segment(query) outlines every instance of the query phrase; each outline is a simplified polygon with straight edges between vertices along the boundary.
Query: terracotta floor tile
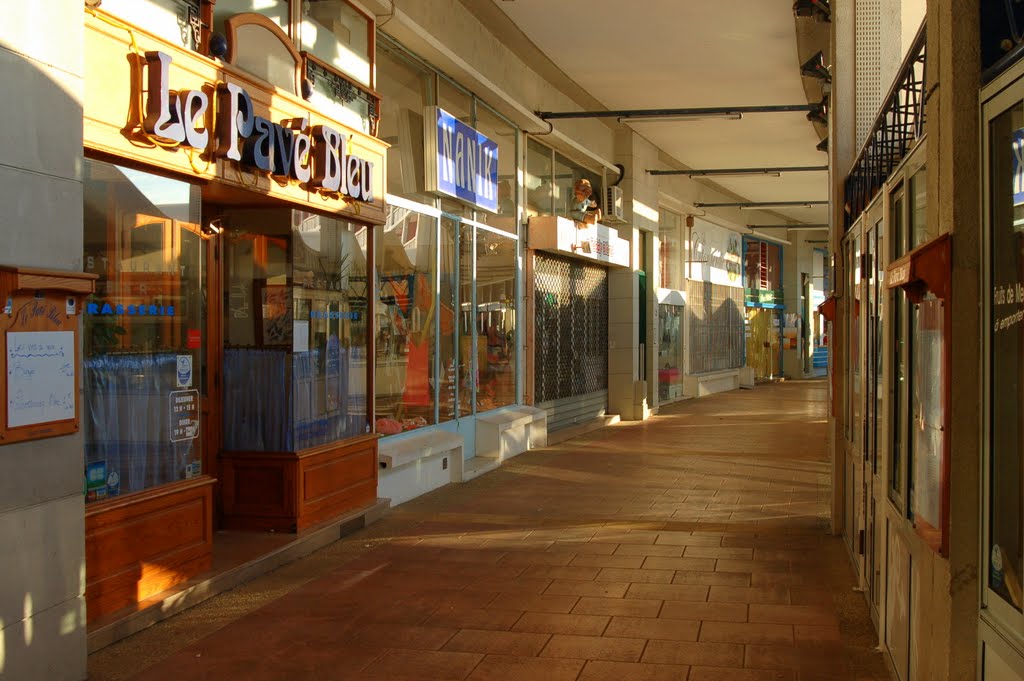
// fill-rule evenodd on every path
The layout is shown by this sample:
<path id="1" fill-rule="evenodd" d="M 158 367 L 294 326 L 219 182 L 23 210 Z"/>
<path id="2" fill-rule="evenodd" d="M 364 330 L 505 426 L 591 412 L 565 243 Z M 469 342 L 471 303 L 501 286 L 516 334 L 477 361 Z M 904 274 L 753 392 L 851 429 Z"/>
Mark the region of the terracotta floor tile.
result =
<path id="1" fill-rule="evenodd" d="M 549 640 L 550 635 L 535 633 L 503 631 L 465 629 L 460 631 L 444 645 L 444 650 L 493 654 L 528 656 L 536 656 Z"/>
<path id="2" fill-rule="evenodd" d="M 457 608 L 441 608 L 428 618 L 424 624 L 428 626 L 445 627 L 459 629 L 464 628 L 502 630 L 509 630 L 522 615 L 522 611 L 512 610 L 495 610 L 455 607 Z"/>
<path id="3" fill-rule="evenodd" d="M 556 566 L 536 565 L 527 568 L 522 577 L 528 578 L 559 579 L 592 580 L 596 578 L 601 569 L 599 568 L 576 566 Z"/>
<path id="4" fill-rule="evenodd" d="M 673 641 L 651 640 L 645 649 L 641 661 L 654 663 L 730 667 L 742 668 L 744 651 L 742 645 L 734 644 Z"/>
<path id="5" fill-rule="evenodd" d="M 787 604 L 789 600 L 788 587 L 746 587 L 710 586 L 708 601 L 713 602 L 718 601 L 757 604 Z"/>
<path id="6" fill-rule="evenodd" d="M 719 602 L 713 603 L 686 601 L 665 601 L 658 616 L 662 618 L 708 621 L 741 622 L 747 621 L 747 605 L 738 603 L 723 603 Z"/>
<path id="7" fill-rule="evenodd" d="M 692 667 L 687 681 L 796 681 L 796 672 L 780 670 L 758 670 L 712 667 Z"/>
<path id="8" fill-rule="evenodd" d="M 683 546 L 662 545 L 626 544 L 619 544 L 614 555 L 662 556 L 665 557 L 681 557 L 685 547 Z"/>
<path id="9" fill-rule="evenodd" d="M 751 604 L 749 620 L 753 622 L 812 625 L 838 625 L 838 618 L 834 609 L 820 606 L 806 605 L 797 605 Z"/>
<path id="10" fill-rule="evenodd" d="M 715 571 L 716 558 L 698 558 L 686 557 L 685 552 L 683 557 L 675 558 L 668 557 L 650 556 L 646 558 L 643 564 L 643 569 L 672 570 L 699 571 Z"/>
<path id="11" fill-rule="evenodd" d="M 592 539 L 596 542 L 624 544 L 645 545 L 653 545 L 659 533 L 652 531 L 634 531 L 611 529 L 613 530 L 599 530 Z"/>
<path id="12" fill-rule="evenodd" d="M 639 568 L 632 569 L 626 568 L 601 568 L 596 580 L 601 581 L 612 581 L 638 583 L 654 583 L 667 584 L 671 582 L 674 576 L 674 571 Z"/>
<path id="13" fill-rule="evenodd" d="M 841 641 L 841 633 L 838 625 L 814 624 L 812 625 L 794 625 L 794 638 L 797 643 L 808 642 L 820 642 L 829 641 L 836 642 Z"/>
<path id="14" fill-rule="evenodd" d="M 621 598 L 600 598 L 582 597 L 572 611 L 575 614 L 606 615 L 615 615 L 637 617 L 657 617 L 662 607 L 662 600 L 656 600 Z"/>
<path id="15" fill-rule="evenodd" d="M 545 592 L 547 594 L 575 595 L 605 598 L 620 598 L 624 597 L 630 585 L 628 582 L 591 581 L 572 580 L 554 580 Z"/>
<path id="16" fill-rule="evenodd" d="M 470 580 L 464 585 L 467 592 L 493 592 L 531 594 L 542 594 L 550 585 L 553 579 L 537 577 L 518 577 L 512 580 L 490 579 L 476 579 Z"/>
<path id="17" fill-rule="evenodd" d="M 488 655 L 479 664 L 469 677 L 467 681 L 537 681 L 541 679 L 545 681 L 574 681 L 583 667 L 585 661 L 572 659 L 545 659 L 534 657 L 524 657 Z"/>
<path id="18" fill-rule="evenodd" d="M 540 565 L 559 566 L 564 566 L 569 564 L 576 555 L 572 553 L 552 552 L 546 551 L 514 551 L 506 553 L 497 563 L 501 565 L 526 566 Z"/>
<path id="19" fill-rule="evenodd" d="M 666 531 L 658 534 L 655 544 L 664 545 L 687 545 L 687 541 L 691 538 L 691 532 L 682 532 Z"/>
<path id="20" fill-rule="evenodd" d="M 608 568 L 640 568 L 644 561 L 644 556 L 618 555 L 595 555 L 581 554 L 574 557 L 570 565 L 576 566 L 580 566 Z"/>
<path id="21" fill-rule="evenodd" d="M 540 657 L 573 658 L 592 660 L 600 660 L 638 662 L 646 642 L 640 639 L 632 638 L 618 638 L 602 636 L 590 636 L 555 634 L 540 653 Z"/>
<path id="22" fill-rule="evenodd" d="M 592 660 L 587 663 L 579 677 L 578 681 L 686 681 L 689 669 L 686 665 L 668 665 L 656 664 Z"/>
<path id="23" fill-rule="evenodd" d="M 660 584 L 632 583 L 625 598 L 633 598 L 684 601 L 706 601 L 708 593 L 710 587 L 701 585 L 675 584 Z"/>
<path id="24" fill-rule="evenodd" d="M 422 651 L 388 650 L 365 669 L 361 675 L 368 679 L 419 679 L 423 681 L 436 681 L 440 679 L 465 679 L 484 657 L 480 654 L 442 651 Z"/>
<path id="25" fill-rule="evenodd" d="M 486 605 L 487 609 L 524 611 L 547 613 L 569 613 L 577 602 L 578 596 L 573 595 L 545 594 L 535 595 L 512 593 L 501 593 Z"/>
<path id="26" fill-rule="evenodd" d="M 687 546 L 683 556 L 686 558 L 704 558 L 727 559 L 751 559 L 753 554 L 753 549 L 715 546 Z"/>
<path id="27" fill-rule="evenodd" d="M 736 573 L 682 570 L 677 570 L 673 580 L 673 584 L 698 584 L 705 585 L 738 586 L 746 587 L 751 585 L 751 575 L 747 573 Z"/>
<path id="28" fill-rule="evenodd" d="M 701 622 L 693 620 L 614 616 L 605 631 L 603 635 L 635 638 L 686 641 L 698 641 L 698 632 L 702 627 Z"/>
<path id="29" fill-rule="evenodd" d="M 353 642 L 361 646 L 380 648 L 393 648 L 431 650 L 438 650 L 450 639 L 455 635 L 456 629 L 424 626 L 412 626 L 390 625 L 386 627 L 365 627 L 353 638 Z"/>
<path id="30" fill-rule="evenodd" d="M 579 543 L 561 542 L 557 542 L 547 550 L 553 552 L 565 550 L 572 550 L 574 553 L 584 555 L 611 555 L 616 553 L 620 545 L 616 543 L 608 543 L 591 540 L 591 541 Z"/>
<path id="31" fill-rule="evenodd" d="M 742 622 L 723 622 L 707 621 L 702 624 L 700 634 L 700 641 L 752 644 L 793 644 L 794 636 L 792 625 Z"/>
<path id="32" fill-rule="evenodd" d="M 513 631 L 518 631 L 540 633 L 550 633 L 599 636 L 604 630 L 610 620 L 610 616 L 604 616 L 577 614 L 559 614 L 526 612 L 513 626 Z"/>

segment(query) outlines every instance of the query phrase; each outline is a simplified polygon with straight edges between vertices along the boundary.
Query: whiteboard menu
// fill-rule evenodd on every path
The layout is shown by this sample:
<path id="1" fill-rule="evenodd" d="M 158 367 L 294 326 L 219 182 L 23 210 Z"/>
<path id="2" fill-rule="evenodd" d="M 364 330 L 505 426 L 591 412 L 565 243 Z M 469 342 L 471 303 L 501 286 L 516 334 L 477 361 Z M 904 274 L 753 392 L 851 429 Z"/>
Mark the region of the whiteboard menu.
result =
<path id="1" fill-rule="evenodd" d="M 7 363 L 7 427 L 11 428 L 74 419 L 76 415 L 76 378 L 75 332 L 71 331 L 11 332 L 6 333 Z"/>

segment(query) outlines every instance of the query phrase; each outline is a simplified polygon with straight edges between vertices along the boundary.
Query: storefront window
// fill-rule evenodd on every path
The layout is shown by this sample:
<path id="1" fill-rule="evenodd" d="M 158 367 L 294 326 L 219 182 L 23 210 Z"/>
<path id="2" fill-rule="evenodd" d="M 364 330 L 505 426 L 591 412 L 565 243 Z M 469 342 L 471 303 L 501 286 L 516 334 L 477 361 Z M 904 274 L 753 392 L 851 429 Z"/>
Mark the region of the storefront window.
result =
<path id="1" fill-rule="evenodd" d="M 344 0 L 303 0 L 302 5 L 301 44 L 302 48 L 367 87 L 371 86 L 371 68 L 373 56 L 370 52 L 372 24 L 370 18 Z"/>
<path id="2" fill-rule="evenodd" d="M 682 229 L 682 217 L 674 212 L 662 209 L 659 213 L 659 243 L 660 288 L 679 290 L 683 287 L 683 263 L 684 259 Z M 691 260 L 699 260 L 702 254 L 695 251 L 694 244 L 690 244 Z"/>
<path id="3" fill-rule="evenodd" d="M 477 345 L 474 341 L 475 314 L 474 309 L 474 274 L 475 266 L 474 231 L 471 225 L 459 221 L 459 298 L 458 343 L 459 353 L 458 371 L 459 379 L 458 399 L 459 403 L 458 416 L 466 416 L 474 413 L 474 398 L 479 381 L 480 354 L 486 352 L 486 336 L 481 336 L 478 341 L 483 345 Z"/>
<path id="4" fill-rule="evenodd" d="M 262 15 L 279 27 L 286 33 L 290 33 L 289 26 L 290 26 L 289 17 L 290 12 L 289 0 L 218 0 L 214 6 L 214 31 L 222 34 L 226 34 L 224 22 L 232 16 L 242 13 L 256 13 Z"/>
<path id="5" fill-rule="evenodd" d="M 225 252 L 224 447 L 231 451 L 294 451 L 322 445 L 368 431 L 366 390 L 367 306 L 368 287 L 366 258 L 369 234 L 366 227 L 292 209 L 231 210 L 220 218 L 224 228 Z"/>
<path id="6" fill-rule="evenodd" d="M 659 398 L 662 402 L 682 398 L 683 372 L 683 322 L 684 306 L 660 304 L 659 310 L 658 384 Z"/>
<path id="7" fill-rule="evenodd" d="M 157 36 L 188 49 L 196 50 L 199 46 L 201 25 L 199 0 L 104 0 L 102 10 L 137 26 L 143 27 Z"/>
<path id="8" fill-rule="evenodd" d="M 392 206 L 387 224 L 377 228 L 376 255 L 378 282 L 377 286 L 375 376 L 377 432 L 385 435 L 416 429 L 435 422 L 435 398 L 436 316 L 439 311 L 434 289 L 437 258 L 436 235 L 436 218 Z"/>
<path id="9" fill-rule="evenodd" d="M 574 209 L 575 199 L 573 188 L 577 181 L 581 179 L 589 180 L 592 190 L 591 200 L 595 202 L 599 208 L 603 208 L 603 183 L 600 175 L 580 166 L 556 152 L 554 160 L 554 196 L 555 214 L 567 218 Z"/>
<path id="10" fill-rule="evenodd" d="M 939 235 L 937 231 L 929 229 L 926 217 L 927 201 L 927 184 L 926 169 L 923 167 L 912 175 L 908 183 L 911 202 L 910 211 L 910 225 L 909 234 L 911 241 L 910 246 L 911 250 Z"/>
<path id="11" fill-rule="evenodd" d="M 554 189 L 552 184 L 553 162 L 553 154 L 552 150 L 530 137 L 527 142 L 526 207 L 528 216 L 541 216 L 554 215 Z"/>
<path id="12" fill-rule="evenodd" d="M 1024 136 L 1024 105 L 1018 104 L 990 122 L 990 239 L 989 254 L 991 291 L 985 296 L 989 302 L 989 418 L 988 429 L 990 470 L 988 570 L 987 575 L 989 588 L 1017 609 L 1021 611 L 1024 568 L 1024 548 L 1022 544 L 1022 457 L 1024 453 L 1024 432 L 1021 427 L 1024 378 L 1024 324 L 1021 319 L 1024 302 L 1024 193 L 1019 189 L 1022 170 L 1016 152 Z"/>
<path id="13" fill-rule="evenodd" d="M 439 322 L 438 355 L 441 377 L 439 420 L 443 422 L 456 418 L 458 414 L 457 408 L 460 390 L 456 362 L 456 327 L 458 319 L 456 294 L 458 290 L 457 243 L 458 222 L 443 216 L 440 221 L 439 267 L 438 324 Z"/>
<path id="14" fill-rule="evenodd" d="M 515 189 L 516 183 L 517 130 L 483 104 L 478 102 L 476 107 L 477 111 L 476 129 L 498 144 L 498 214 L 480 210 L 476 214 L 476 220 L 513 234 L 518 234 L 518 225 Z"/>
<path id="15" fill-rule="evenodd" d="M 909 330 L 909 303 L 905 291 L 895 288 L 892 292 L 892 346 L 893 368 L 891 382 L 892 405 L 891 409 L 892 419 L 890 467 L 889 480 L 891 498 L 902 508 L 905 495 L 906 477 L 904 473 L 909 455 L 909 443 L 905 442 L 908 419 L 910 343 Z M 902 186 L 893 194 L 891 207 L 892 237 L 891 257 L 894 261 L 906 253 L 905 197 Z"/>
<path id="16" fill-rule="evenodd" d="M 397 50 L 382 42 L 377 51 L 377 83 L 379 91 L 383 93 L 379 137 L 391 146 L 388 151 L 387 174 L 387 189 L 389 193 L 411 200 L 432 205 L 436 199 L 424 192 L 424 128 L 423 113 L 426 107 L 434 103 L 434 73 L 402 56 Z"/>
<path id="17" fill-rule="evenodd" d="M 199 188 L 194 185 L 88 159 L 84 171 L 84 270 L 99 275 L 95 292 L 85 303 L 83 357 L 83 430 L 85 442 L 86 501 L 91 502 L 190 478 L 202 473 L 201 400 L 205 393 L 206 273 L 206 242 L 200 232 Z"/>
<path id="18" fill-rule="evenodd" d="M 478 337 L 478 367 L 479 383 L 477 399 L 477 411 L 484 411 L 516 403 L 516 337 L 515 292 L 517 257 L 515 240 L 478 227 L 477 231 L 476 293 L 476 325 Z"/>

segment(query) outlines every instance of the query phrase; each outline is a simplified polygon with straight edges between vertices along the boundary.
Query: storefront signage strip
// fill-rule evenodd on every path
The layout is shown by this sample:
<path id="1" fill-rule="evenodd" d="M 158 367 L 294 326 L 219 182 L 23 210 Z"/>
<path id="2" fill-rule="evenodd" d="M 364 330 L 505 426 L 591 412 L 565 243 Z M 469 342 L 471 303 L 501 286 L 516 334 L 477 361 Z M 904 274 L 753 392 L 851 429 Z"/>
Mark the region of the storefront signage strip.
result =
<path id="1" fill-rule="evenodd" d="M 348 153 L 345 136 L 327 125 L 310 125 L 307 118 L 293 118 L 276 123 L 255 114 L 253 102 L 246 90 L 232 83 L 219 82 L 210 85 L 215 99 L 203 90 L 172 91 L 169 84 L 170 56 L 160 51 L 146 51 L 148 93 L 143 120 L 144 131 L 171 146 L 180 146 L 210 153 L 213 158 L 225 158 L 268 173 L 275 177 L 291 179 L 313 188 L 348 196 L 359 201 L 374 202 L 374 193 L 372 183 L 373 163 Z M 211 127 L 215 134 L 211 140 Z"/>
<path id="2" fill-rule="evenodd" d="M 448 195 L 489 211 L 496 212 L 498 207 L 498 144 L 475 129 L 463 123 L 439 107 L 428 107 L 424 120 L 424 131 L 426 163 L 427 172 L 426 177 L 427 190 Z"/>

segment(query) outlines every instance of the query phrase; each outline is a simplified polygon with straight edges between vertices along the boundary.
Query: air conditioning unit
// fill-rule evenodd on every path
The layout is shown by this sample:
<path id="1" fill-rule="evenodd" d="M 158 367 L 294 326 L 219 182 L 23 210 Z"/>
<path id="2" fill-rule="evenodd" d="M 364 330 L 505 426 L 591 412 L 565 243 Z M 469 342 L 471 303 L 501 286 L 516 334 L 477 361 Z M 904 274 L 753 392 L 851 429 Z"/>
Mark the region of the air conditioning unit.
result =
<path id="1" fill-rule="evenodd" d="M 617 186 L 609 186 L 606 190 L 606 201 L 604 215 L 602 221 L 609 224 L 621 224 L 626 222 L 624 218 L 623 193 L 621 188 Z"/>

